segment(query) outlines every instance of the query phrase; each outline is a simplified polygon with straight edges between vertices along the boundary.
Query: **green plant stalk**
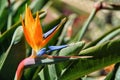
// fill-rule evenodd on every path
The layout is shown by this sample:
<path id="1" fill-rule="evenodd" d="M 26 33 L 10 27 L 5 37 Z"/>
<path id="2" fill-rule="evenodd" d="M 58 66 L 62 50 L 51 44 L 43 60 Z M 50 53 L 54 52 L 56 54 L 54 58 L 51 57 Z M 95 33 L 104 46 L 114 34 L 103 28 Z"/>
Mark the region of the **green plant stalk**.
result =
<path id="1" fill-rule="evenodd" d="M 87 30 L 89 26 L 89 25 L 95 16 L 97 12 L 97 10 L 98 9 L 94 8 L 87 20 L 84 24 L 80 31 L 78 32 L 75 38 L 75 41 L 79 41 L 82 40 L 83 37 Z M 74 41 L 74 40 L 73 39 L 73 41 Z"/>
<path id="2" fill-rule="evenodd" d="M 95 16 L 96 14 L 96 8 L 94 9 L 93 10 L 89 17 L 82 28 L 80 34 L 80 38 L 79 36 L 78 40 L 81 40 L 83 37 L 89 26 L 89 25 Z"/>

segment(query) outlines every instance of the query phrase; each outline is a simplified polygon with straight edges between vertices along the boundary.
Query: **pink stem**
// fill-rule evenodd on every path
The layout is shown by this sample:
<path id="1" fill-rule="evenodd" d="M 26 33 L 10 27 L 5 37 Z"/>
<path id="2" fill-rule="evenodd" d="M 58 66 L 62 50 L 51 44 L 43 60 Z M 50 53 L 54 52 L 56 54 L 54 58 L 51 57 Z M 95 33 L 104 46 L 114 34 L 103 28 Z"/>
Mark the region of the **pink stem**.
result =
<path id="1" fill-rule="evenodd" d="M 24 67 L 25 66 L 24 63 L 25 60 L 22 60 L 18 66 L 17 71 L 16 69 L 15 80 L 20 80 L 20 78 L 21 78 Z"/>
<path id="2" fill-rule="evenodd" d="M 20 80 L 24 69 L 26 65 L 27 66 L 35 64 L 35 61 L 33 57 L 29 57 L 27 58 L 26 58 L 19 63 L 21 64 L 19 64 L 17 69 L 16 72 L 15 76 L 15 80 Z"/>

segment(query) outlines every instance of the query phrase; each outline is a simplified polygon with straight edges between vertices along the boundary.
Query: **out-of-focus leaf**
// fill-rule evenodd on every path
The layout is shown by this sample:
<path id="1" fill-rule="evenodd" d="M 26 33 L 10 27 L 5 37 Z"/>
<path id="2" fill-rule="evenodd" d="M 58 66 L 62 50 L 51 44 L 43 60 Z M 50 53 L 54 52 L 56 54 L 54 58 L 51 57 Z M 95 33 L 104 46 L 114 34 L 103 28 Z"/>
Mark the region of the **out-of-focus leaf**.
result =
<path id="1" fill-rule="evenodd" d="M 52 38 L 47 45 L 52 45 L 56 44 L 59 36 L 65 23 L 67 19 L 65 18 L 61 19 L 61 21 L 59 22 L 60 23 L 56 25 L 61 26 L 60 29 L 61 30 L 58 30 L 56 34 L 55 34 L 53 38 L 52 36 Z M 55 24 L 51 24 L 53 25 Z M 54 27 L 55 26 L 53 26 L 53 27 Z"/>
<path id="2" fill-rule="evenodd" d="M 63 20 L 64 16 L 62 16 L 57 19 L 45 25 L 43 25 L 43 31 L 44 33 L 48 31 L 54 27 L 55 26 L 59 24 L 62 18 Z"/>
<path id="3" fill-rule="evenodd" d="M 8 8 L 5 8 L 3 11 L 3 12 L 0 17 L 0 23 L 1 21 L 0 25 L 0 29 L 1 33 L 3 33 L 5 28 L 6 28 L 7 20 L 8 16 L 8 12 L 9 12 Z M 1 35 L 0 34 L 0 36 L 1 36 Z"/>
<path id="4" fill-rule="evenodd" d="M 10 12 L 11 10 L 9 12 L 8 18 L 7 22 L 8 20 L 7 25 L 7 31 L 9 29 L 12 24 L 12 13 Z"/>
<path id="5" fill-rule="evenodd" d="M 47 11 L 49 7 L 50 8 L 52 4 L 52 1 L 48 1 L 43 7 L 42 10 Z"/>
<path id="6" fill-rule="evenodd" d="M 115 76 L 118 69 L 120 65 L 120 63 L 117 63 L 114 67 L 114 69 L 108 74 L 107 75 L 105 79 L 103 80 L 115 80 Z"/>
<path id="7" fill-rule="evenodd" d="M 115 75 L 115 79 L 114 77 L 115 80 L 120 80 L 120 65 L 119 65 Z"/>
<path id="8" fill-rule="evenodd" d="M 108 3 L 112 3 L 113 4 L 117 3 L 118 5 L 119 1 L 120 0 L 102 0 Z M 95 0 L 97 1 L 99 0 Z"/>
<path id="9" fill-rule="evenodd" d="M 117 35 L 120 34 L 120 28 L 112 32 L 101 40 L 96 44 L 100 44 L 111 39 Z"/>
<path id="10" fill-rule="evenodd" d="M 71 65 L 67 69 L 60 78 L 60 79 L 65 80 L 70 80 L 70 79 L 74 80 L 83 76 L 92 72 L 100 69 L 109 65 L 116 63 L 120 61 L 120 56 L 119 58 L 120 54 L 119 55 L 120 51 L 120 40 L 115 40 L 113 41 L 107 42 L 103 44 L 92 47 L 84 50 L 80 52 L 80 55 L 86 55 L 93 56 L 93 58 L 85 59 L 76 61 Z"/>
<path id="11" fill-rule="evenodd" d="M 22 40 L 18 43 L 12 46 L 8 54 L 6 59 L 4 60 L 6 61 L 2 62 L 2 64 L 0 66 L 1 67 L 0 72 L 0 79 L 3 80 L 13 80 L 15 75 L 16 70 L 19 63 L 19 62 L 25 58 L 25 48 L 24 39 Z M 0 61 L 2 61 L 2 59 L 3 59 L 6 57 L 6 55 L 5 56 L 5 57 L 3 56 L 2 56 L 0 57 Z M 4 55 L 4 54 L 7 54 L 8 53 L 4 53 L 3 55 Z M 6 76 L 7 74 L 7 78 Z"/>
<path id="12" fill-rule="evenodd" d="M 73 14 L 69 16 L 67 21 L 64 27 L 60 36 L 59 37 L 59 41 L 58 39 L 57 45 L 60 45 L 62 42 L 66 34 L 68 28 L 72 26 L 74 21 L 76 17 L 76 16 L 77 15 Z"/>
<path id="13" fill-rule="evenodd" d="M 102 40 L 102 43 L 103 41 L 104 43 L 103 39 L 104 40 L 106 41 L 107 40 L 113 39 L 111 38 L 115 37 L 118 33 L 119 35 L 119 31 L 120 27 L 117 27 L 109 31 L 102 36 L 98 38 L 98 39 L 85 46 L 85 48 L 91 47 L 96 45 L 97 44 Z"/>
<path id="14" fill-rule="evenodd" d="M 48 1 L 49 0 L 37 0 L 33 1 L 30 5 L 30 7 L 31 7 L 33 12 L 35 12 L 42 9 Z"/>
<path id="15" fill-rule="evenodd" d="M 88 28 L 91 22 L 94 18 L 96 14 L 96 9 L 94 8 L 87 20 L 84 24 L 83 26 L 76 35 L 73 39 L 72 41 L 74 42 L 82 40 L 82 39 Z"/>
<path id="16" fill-rule="evenodd" d="M 6 52 L 3 53 L 0 57 L 0 65 L 1 63 L 0 68 L 0 74 L 5 78 L 5 75 L 2 75 L 3 74 L 3 70 L 6 75 L 8 74 L 10 75 L 8 76 L 8 80 L 10 78 L 14 78 L 14 73 L 13 72 L 15 72 L 17 66 L 19 61 L 23 58 L 25 57 L 25 53 L 24 54 L 24 56 L 22 52 L 23 51 L 24 53 L 25 52 L 24 47 L 23 42 L 21 44 L 20 42 L 22 38 L 23 33 L 22 35 L 23 30 L 22 32 L 22 27 L 20 27 L 22 26 L 18 27 L 14 33 L 14 35 L 13 35 L 11 43 L 8 48 Z M 13 69 L 12 73 L 10 72 L 8 72 L 12 70 L 10 69 L 11 70 L 7 69 L 6 69 L 8 66 L 9 64 L 9 69 L 10 68 L 12 67 Z M 15 43 L 17 45 L 12 45 Z M 20 50 L 22 49 L 23 50 L 22 51 L 18 51 Z M 19 55 L 19 59 L 18 56 L 18 54 Z M 20 54 L 18 53 L 22 53 Z M 12 74 L 10 74 L 8 73 L 10 73 Z M 18 43 L 20 44 L 17 44 Z M 17 51 L 19 52 L 16 52 Z"/>
<path id="17" fill-rule="evenodd" d="M 29 6 L 30 0 L 24 0 L 22 1 L 20 0 L 18 1 L 13 5 L 12 4 L 12 8 L 13 12 L 12 13 L 14 18 L 13 19 L 13 24 L 14 24 L 19 20 L 20 16 L 25 10 L 25 5 L 28 4 Z"/>
<path id="18" fill-rule="evenodd" d="M 6 60 L 11 49 L 13 44 L 15 43 L 13 42 L 17 43 L 21 40 L 22 36 L 22 31 L 23 33 L 21 25 L 20 27 L 18 27 L 14 33 L 14 35 L 13 35 L 11 43 L 8 48 L 7 51 L 0 56 L 0 62 L 1 66 L 0 64 L 0 70 L 1 70 L 4 64 L 5 60 Z"/>
<path id="19" fill-rule="evenodd" d="M 0 17 L 7 4 L 7 0 L 0 0 Z"/>
<path id="20" fill-rule="evenodd" d="M 13 35 L 11 43 L 17 44 L 21 39 L 23 35 L 23 31 L 22 26 L 19 26 L 14 33 L 14 35 Z"/>

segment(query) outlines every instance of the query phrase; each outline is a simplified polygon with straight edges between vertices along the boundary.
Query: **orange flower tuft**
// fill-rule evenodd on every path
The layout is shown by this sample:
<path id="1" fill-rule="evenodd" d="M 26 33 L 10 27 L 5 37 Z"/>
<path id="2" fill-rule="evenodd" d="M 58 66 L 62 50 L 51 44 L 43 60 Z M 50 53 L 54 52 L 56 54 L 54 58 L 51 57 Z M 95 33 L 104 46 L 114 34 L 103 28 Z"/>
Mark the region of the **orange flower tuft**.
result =
<path id="1" fill-rule="evenodd" d="M 28 43 L 33 49 L 35 52 L 39 52 L 37 51 L 39 50 L 47 44 L 48 42 L 54 35 L 60 27 L 59 25 L 48 37 L 44 38 L 43 37 L 44 33 L 43 35 L 42 29 L 39 18 L 38 12 L 37 12 L 35 20 L 33 17 L 30 9 L 30 7 L 29 9 L 26 5 L 25 21 L 25 22 L 24 24 L 22 17 L 21 20 L 22 24 L 25 37 Z"/>
<path id="2" fill-rule="evenodd" d="M 41 44 L 41 43 L 43 39 L 42 30 L 39 18 L 38 13 L 37 11 L 37 14 L 36 19 L 33 19 L 32 13 L 31 13 L 30 9 L 26 6 L 25 20 L 25 25 L 22 19 L 21 17 L 21 19 L 24 32 L 25 37 L 29 45 L 36 51 L 37 51 L 42 47 Z"/>

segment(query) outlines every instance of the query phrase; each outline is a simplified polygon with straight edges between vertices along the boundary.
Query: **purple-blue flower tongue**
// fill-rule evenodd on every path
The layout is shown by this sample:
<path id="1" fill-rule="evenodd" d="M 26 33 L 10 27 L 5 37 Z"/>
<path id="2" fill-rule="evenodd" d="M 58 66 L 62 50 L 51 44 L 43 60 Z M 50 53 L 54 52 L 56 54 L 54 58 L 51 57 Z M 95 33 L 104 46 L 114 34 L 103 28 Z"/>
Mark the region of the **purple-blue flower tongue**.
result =
<path id="1" fill-rule="evenodd" d="M 60 46 L 50 46 L 48 47 L 50 51 L 49 52 L 56 50 L 59 50 L 68 46 L 69 45 L 62 45 Z"/>
<path id="2" fill-rule="evenodd" d="M 58 26 L 55 26 L 55 27 L 48 31 L 49 32 L 44 33 L 43 38 L 47 38 L 51 33 L 55 31 Z"/>
<path id="3" fill-rule="evenodd" d="M 41 56 L 46 53 L 46 48 L 43 48 L 37 52 L 37 56 Z"/>
<path id="4" fill-rule="evenodd" d="M 69 45 L 63 45 L 59 46 L 48 46 L 48 50 L 45 48 L 43 48 L 37 52 L 37 56 L 42 56 L 44 54 L 51 52 L 55 50 L 59 50 L 67 47 Z"/>

